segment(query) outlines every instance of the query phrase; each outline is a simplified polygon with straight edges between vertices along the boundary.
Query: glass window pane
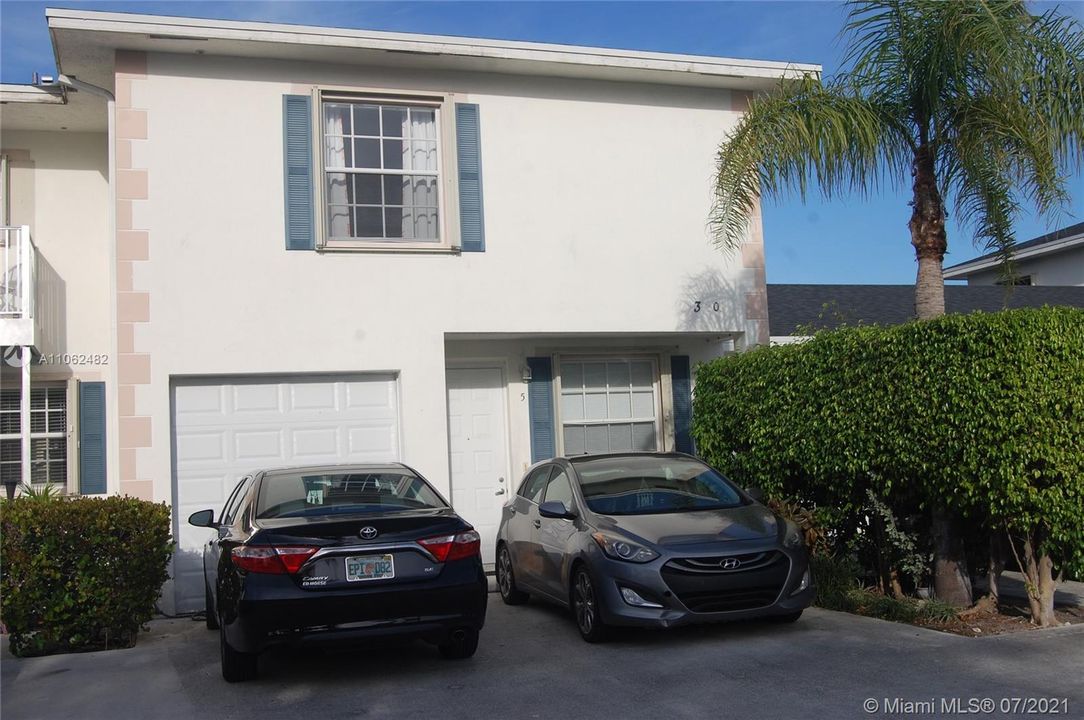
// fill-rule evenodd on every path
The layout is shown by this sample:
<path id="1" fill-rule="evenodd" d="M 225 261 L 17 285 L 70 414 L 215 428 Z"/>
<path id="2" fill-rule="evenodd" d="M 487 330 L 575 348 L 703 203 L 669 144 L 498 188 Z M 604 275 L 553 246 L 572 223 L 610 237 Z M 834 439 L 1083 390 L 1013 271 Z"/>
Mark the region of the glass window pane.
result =
<path id="1" fill-rule="evenodd" d="M 608 417 L 615 419 L 627 419 L 631 417 L 631 402 L 630 393 L 626 392 L 611 392 L 608 396 Z"/>
<path id="2" fill-rule="evenodd" d="M 16 434 L 20 432 L 20 417 L 18 413 L 4 412 L 0 414 L 0 434 Z"/>
<path id="3" fill-rule="evenodd" d="M 384 194 L 384 205 L 404 205 L 404 185 L 409 182 L 407 177 L 396 175 L 383 176 Z"/>
<path id="4" fill-rule="evenodd" d="M 607 426 L 603 425 L 597 426 L 587 426 L 585 429 L 586 438 L 585 443 L 585 452 L 593 454 L 610 452 L 609 435 Z"/>
<path id="5" fill-rule="evenodd" d="M 437 221 L 437 216 L 435 212 L 422 212 L 414 211 L 414 218 L 415 238 L 421 240 L 433 240 L 437 239 L 439 235 Z"/>
<path id="6" fill-rule="evenodd" d="M 607 363 L 607 377 L 609 386 L 612 388 L 624 389 L 629 387 L 629 363 L 623 362 L 611 362 Z"/>
<path id="7" fill-rule="evenodd" d="M 648 361 L 634 361 L 630 363 L 631 367 L 631 383 L 634 389 L 652 388 L 653 384 L 653 379 L 652 364 Z"/>
<path id="8" fill-rule="evenodd" d="M 356 174 L 353 176 L 354 184 L 354 197 L 357 199 L 350 201 L 359 204 L 369 204 L 378 205 L 382 203 L 381 186 L 381 176 L 373 174 Z"/>
<path id="9" fill-rule="evenodd" d="M 632 393 L 632 417 L 639 418 L 654 418 L 655 414 L 653 393 L 649 391 L 646 392 L 641 391 Z"/>
<path id="10" fill-rule="evenodd" d="M 390 238 L 403 238 L 404 214 L 404 210 L 398 207 L 384 208 L 385 228 L 385 237 Z"/>
<path id="11" fill-rule="evenodd" d="M 587 389 L 596 389 L 603 390 L 606 386 L 606 368 L 604 363 L 584 363 L 583 367 L 584 377 L 584 387 Z"/>
<path id="12" fill-rule="evenodd" d="M 44 412 L 31 412 L 31 433 L 41 433 L 46 431 L 47 414 Z"/>
<path id="13" fill-rule="evenodd" d="M 569 363 L 561 362 L 561 381 L 562 389 L 582 389 L 583 385 L 583 367 L 581 363 Z"/>
<path id="14" fill-rule="evenodd" d="M 655 451 L 657 448 L 655 427 L 653 423 L 637 423 L 632 426 L 632 434 L 633 450 L 640 451 Z"/>
<path id="15" fill-rule="evenodd" d="M 633 450 L 632 439 L 632 426 L 628 424 L 622 424 L 618 425 L 609 425 L 609 448 L 610 452 L 627 452 Z"/>
<path id="16" fill-rule="evenodd" d="M 326 201 L 332 205 L 344 205 L 355 203 L 352 183 L 349 175 L 344 173 L 326 173 Z"/>
<path id="17" fill-rule="evenodd" d="M 48 432 L 62 432 L 66 431 L 65 413 L 61 411 L 51 411 L 48 416 Z"/>
<path id="18" fill-rule="evenodd" d="M 438 205 L 437 186 L 437 179 L 432 176 L 419 178 L 415 181 L 414 204 L 417 206 L 423 206 L 435 209 Z"/>
<path id="19" fill-rule="evenodd" d="M 46 406 L 47 394 L 44 388 L 32 388 L 31 393 L 31 409 L 44 409 Z"/>
<path id="20" fill-rule="evenodd" d="M 341 168 L 352 167 L 352 146 L 348 139 L 336 136 L 327 136 L 325 144 L 326 153 L 325 162 L 326 166 L 330 168 Z"/>
<path id="21" fill-rule="evenodd" d="M 565 426 L 563 430 L 564 452 L 567 455 L 577 455 L 582 454 L 586 451 L 585 438 L 585 430 L 583 426 Z"/>
<path id="22" fill-rule="evenodd" d="M 66 438 L 49 438 L 47 441 L 48 455 L 50 460 L 63 460 L 67 454 L 67 442 Z"/>
<path id="23" fill-rule="evenodd" d="M 355 226 L 358 237 L 371 238 L 379 238 L 383 237 L 383 216 L 382 209 L 378 207 L 359 207 L 355 209 Z"/>
<path id="24" fill-rule="evenodd" d="M 561 400 L 561 417 L 565 422 L 583 420 L 584 418 L 584 408 L 583 397 L 580 393 L 570 394 L 562 393 Z"/>
<path id="25" fill-rule="evenodd" d="M 407 143 L 401 140 L 394 139 L 392 140 L 383 140 L 384 163 L 383 167 L 387 169 L 404 169 L 404 147 Z"/>
<path id="26" fill-rule="evenodd" d="M 354 106 L 354 135 L 363 135 L 376 136 L 380 135 L 380 126 L 379 107 L 374 105 L 363 105 L 359 104 Z"/>
<path id="27" fill-rule="evenodd" d="M 328 206 L 328 226 L 331 237 L 346 238 L 353 236 L 352 227 L 352 215 L 349 207 L 345 206 Z"/>
<path id="28" fill-rule="evenodd" d="M 437 171 L 437 162 L 436 143 L 431 141 L 413 141 L 412 146 L 413 152 L 411 168 L 415 170 Z"/>
<path id="29" fill-rule="evenodd" d="M 406 108 L 396 107 L 382 107 L 383 125 L 383 137 L 403 137 L 404 130 L 406 126 L 407 112 Z"/>
<path id="30" fill-rule="evenodd" d="M 381 167 L 380 162 L 380 153 L 379 140 L 373 139 L 356 139 L 354 142 L 354 163 L 352 167 L 371 169 L 378 169 Z"/>
<path id="31" fill-rule="evenodd" d="M 351 112 L 351 105 L 342 103 L 325 103 L 324 108 L 325 128 L 324 132 L 328 135 L 349 135 L 352 133 Z"/>
<path id="32" fill-rule="evenodd" d="M 21 440 L 18 438 L 0 440 L 0 462 L 18 462 L 21 457 Z"/>
<path id="33" fill-rule="evenodd" d="M 435 111 L 432 109 L 412 108 L 410 111 L 411 127 L 411 137 L 415 139 L 427 139 L 436 140 L 436 134 Z"/>
<path id="34" fill-rule="evenodd" d="M 402 221 L 402 239 L 415 239 L 415 220 L 414 215 L 410 207 L 396 208 L 401 211 Z"/>
<path id="35" fill-rule="evenodd" d="M 585 419 L 590 420 L 603 420 L 607 419 L 607 397 L 605 393 L 589 393 L 585 395 L 585 408 L 584 406 Z"/>

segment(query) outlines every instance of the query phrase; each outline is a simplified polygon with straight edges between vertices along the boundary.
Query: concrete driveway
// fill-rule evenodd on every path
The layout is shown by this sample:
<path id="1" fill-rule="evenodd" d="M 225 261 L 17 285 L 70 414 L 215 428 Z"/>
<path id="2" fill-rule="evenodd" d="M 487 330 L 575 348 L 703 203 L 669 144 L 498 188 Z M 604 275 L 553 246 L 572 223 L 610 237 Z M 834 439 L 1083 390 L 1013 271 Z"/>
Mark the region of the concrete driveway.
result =
<path id="1" fill-rule="evenodd" d="M 794 626 L 752 623 L 654 631 L 625 631 L 609 644 L 594 647 L 581 641 L 573 625 L 562 612 L 536 603 L 509 609 L 493 596 L 479 652 L 471 661 L 441 661 L 435 649 L 421 643 L 334 653 L 277 651 L 264 655 L 260 681 L 228 686 L 219 674 L 217 635 L 190 619 L 157 620 L 134 649 L 16 660 L 3 648 L 0 708 L 4 720 L 31 718 L 342 718 L 592 718 L 807 718 L 904 717 L 905 713 L 883 712 L 886 698 L 925 702 L 943 697 L 1000 699 L 1015 697 L 1068 698 L 1068 716 L 1084 718 L 1084 625 L 973 639 L 813 608 Z M 862 707 L 869 697 L 877 700 L 877 711 L 868 715 Z"/>

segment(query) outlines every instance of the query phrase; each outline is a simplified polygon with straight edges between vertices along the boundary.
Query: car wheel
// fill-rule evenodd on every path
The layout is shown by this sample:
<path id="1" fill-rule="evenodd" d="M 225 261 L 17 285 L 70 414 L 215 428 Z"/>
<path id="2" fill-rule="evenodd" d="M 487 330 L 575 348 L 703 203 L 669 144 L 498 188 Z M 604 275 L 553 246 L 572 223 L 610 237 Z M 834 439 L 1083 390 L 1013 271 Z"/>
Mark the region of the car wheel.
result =
<path id="1" fill-rule="evenodd" d="M 572 609 L 578 628 L 583 639 L 590 643 L 601 642 L 606 638 L 607 630 L 600 613 L 600 599 L 596 591 L 596 587 L 590 575 L 585 567 L 580 566 L 575 573 L 573 580 L 572 593 Z"/>
<path id="2" fill-rule="evenodd" d="M 227 641 L 224 628 L 220 628 L 221 667 L 223 678 L 230 683 L 252 680 L 258 676 L 258 656 L 254 653 L 246 653 L 235 650 Z"/>
<path id="3" fill-rule="evenodd" d="M 515 579 L 510 554 L 506 546 L 502 545 L 499 550 L 497 559 L 496 576 L 497 583 L 503 602 L 508 605 L 517 605 L 525 603 L 529 597 L 528 593 L 516 589 Z"/>
<path id="4" fill-rule="evenodd" d="M 214 606 L 213 597 L 209 586 L 205 581 L 205 623 L 208 630 L 215 630 L 219 629 L 219 624 L 216 610 Z"/>
<path id="5" fill-rule="evenodd" d="M 442 656 L 447 659 L 465 659 L 474 655 L 477 649 L 479 640 L 479 630 L 471 628 L 462 628 L 453 632 L 449 640 L 439 645 L 439 650 Z"/>
<path id="6" fill-rule="evenodd" d="M 771 619 L 773 622 L 787 624 L 797 622 L 801 617 L 804 611 L 801 610 L 787 614 L 772 616 Z"/>

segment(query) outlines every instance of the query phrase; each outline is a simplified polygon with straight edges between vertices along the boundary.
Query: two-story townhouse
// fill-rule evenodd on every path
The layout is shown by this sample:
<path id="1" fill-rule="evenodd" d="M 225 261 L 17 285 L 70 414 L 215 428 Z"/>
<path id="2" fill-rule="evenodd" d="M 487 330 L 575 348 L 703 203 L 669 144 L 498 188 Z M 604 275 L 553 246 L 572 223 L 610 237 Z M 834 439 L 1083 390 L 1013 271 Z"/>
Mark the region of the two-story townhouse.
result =
<path id="1" fill-rule="evenodd" d="M 529 464 L 555 453 L 689 449 L 691 367 L 722 353 L 768 340 L 763 241 L 758 217 L 737 253 L 715 249 L 708 226 L 715 150 L 753 94 L 794 73 L 819 72 L 815 66 L 529 43 L 52 9 L 47 16 L 60 74 L 57 87 L 41 91 L 67 104 L 5 104 L 1 147 L 12 162 L 11 191 L 53 165 L 68 171 L 64 113 L 90 107 L 78 144 L 95 173 L 60 202 L 17 208 L 8 223 L 29 226 L 38 248 L 66 284 L 64 361 L 106 354 L 103 365 L 35 365 L 16 382 L 19 368 L 5 369 L 4 390 L 29 384 L 33 426 L 38 379 L 67 388 L 69 414 L 67 452 L 68 481 L 74 490 L 129 494 L 171 504 L 179 548 L 163 607 L 185 612 L 203 607 L 199 551 L 208 534 L 184 524 L 190 511 L 221 505 L 236 482 L 254 467 L 397 459 L 422 471 L 481 532 L 489 557 L 501 507 Z"/>

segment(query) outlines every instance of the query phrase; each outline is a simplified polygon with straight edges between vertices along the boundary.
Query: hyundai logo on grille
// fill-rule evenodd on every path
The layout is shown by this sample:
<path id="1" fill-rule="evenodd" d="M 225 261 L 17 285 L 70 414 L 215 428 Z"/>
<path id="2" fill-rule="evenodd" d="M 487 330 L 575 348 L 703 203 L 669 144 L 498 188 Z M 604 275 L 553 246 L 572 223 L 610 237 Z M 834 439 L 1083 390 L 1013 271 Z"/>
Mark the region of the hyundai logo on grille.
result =
<path id="1" fill-rule="evenodd" d="M 366 526 L 361 529 L 359 533 L 360 537 L 364 539 L 371 539 L 375 538 L 378 534 L 378 530 L 374 527 L 370 526 Z"/>
<path id="2" fill-rule="evenodd" d="M 728 570 L 732 570 L 737 568 L 741 565 L 741 561 L 739 559 L 732 557 L 725 558 L 720 564 L 722 568 Z"/>

